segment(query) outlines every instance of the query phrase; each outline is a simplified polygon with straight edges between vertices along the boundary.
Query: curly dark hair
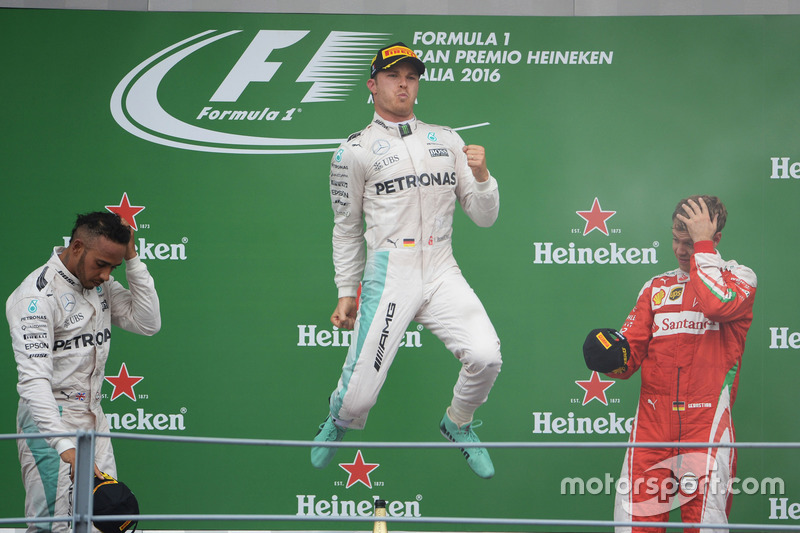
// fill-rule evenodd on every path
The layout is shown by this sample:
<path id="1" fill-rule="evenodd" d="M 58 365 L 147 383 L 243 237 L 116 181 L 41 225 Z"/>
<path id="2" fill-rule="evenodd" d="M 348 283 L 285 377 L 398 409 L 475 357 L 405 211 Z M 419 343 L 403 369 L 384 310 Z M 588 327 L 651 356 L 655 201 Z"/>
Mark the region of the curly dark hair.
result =
<path id="1" fill-rule="evenodd" d="M 680 231 L 686 231 L 686 225 L 677 218 L 678 214 L 685 214 L 682 206 L 690 199 L 699 203 L 700 199 L 704 200 L 707 207 L 711 220 L 713 220 L 715 215 L 717 216 L 717 224 L 716 231 L 720 233 L 726 224 L 727 216 L 727 212 L 726 208 L 720 199 L 716 196 L 704 195 L 693 195 L 681 200 L 676 206 L 672 216 L 673 226 Z"/>
<path id="2" fill-rule="evenodd" d="M 92 239 L 101 236 L 103 236 L 114 242 L 121 244 L 127 244 L 130 240 L 130 230 L 122 224 L 122 220 L 118 214 L 109 212 L 92 212 L 78 215 L 72 233 L 73 240 L 77 235 L 85 239 Z"/>

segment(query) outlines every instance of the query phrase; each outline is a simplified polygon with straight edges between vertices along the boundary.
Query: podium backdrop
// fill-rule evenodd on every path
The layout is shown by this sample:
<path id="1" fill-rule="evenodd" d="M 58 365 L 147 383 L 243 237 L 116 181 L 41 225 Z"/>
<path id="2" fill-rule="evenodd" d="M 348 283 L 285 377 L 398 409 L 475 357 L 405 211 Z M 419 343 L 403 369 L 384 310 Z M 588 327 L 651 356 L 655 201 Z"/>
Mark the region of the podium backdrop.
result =
<path id="1" fill-rule="evenodd" d="M 3 187 L 0 209 L 6 252 L 0 255 L 1 291 L 6 296 L 68 236 L 76 213 L 119 206 L 135 213 L 138 249 L 155 278 L 162 306 L 163 331 L 149 339 L 115 329 L 103 404 L 114 431 L 164 435 L 310 440 L 323 419 L 351 337 L 328 322 L 336 301 L 331 254 L 330 158 L 339 142 L 371 120 L 366 68 L 377 47 L 401 40 L 420 53 L 427 66 L 415 112 L 423 121 L 457 127 L 467 143 L 482 144 L 501 191 L 501 214 L 493 228 L 477 228 L 458 210 L 453 239 L 459 265 L 484 303 L 501 339 L 504 367 L 487 404 L 478 411 L 485 442 L 625 442 L 635 412 L 639 381 L 615 382 L 586 370 L 580 351 L 584 336 L 593 327 L 620 327 L 646 279 L 677 266 L 671 247 L 670 217 L 677 200 L 694 193 L 717 194 L 730 210 L 719 251 L 754 269 L 760 279 L 754 319 L 747 342 L 734 417 L 739 442 L 800 441 L 796 410 L 800 327 L 796 234 L 800 217 L 800 18 L 789 16 L 566 18 L 149 13 L 0 10 Z M 498 475 L 487 481 L 473 475 L 456 449 L 341 449 L 326 470 L 311 468 L 308 448 L 242 447 L 115 440 L 120 477 L 136 491 L 144 513 L 359 515 L 378 497 L 388 500 L 389 515 L 612 520 L 614 488 L 625 450 L 505 449 L 492 451 Z M 365 430 L 347 435 L 350 441 L 441 441 L 438 425 L 460 366 L 431 333 L 413 323 Z M 796 450 L 741 449 L 731 522 L 791 525 L 800 521 L 800 463 Z M 13 441 L 0 441 L 1 517 L 22 516 L 24 495 Z M 16 370 L 8 336 L 0 366 L 0 433 L 15 432 Z M 147 529 L 303 529 L 303 523 L 148 522 Z M 313 529 L 352 529 L 352 524 L 314 522 Z M 447 525 L 423 525 L 414 529 L 442 530 Z"/>

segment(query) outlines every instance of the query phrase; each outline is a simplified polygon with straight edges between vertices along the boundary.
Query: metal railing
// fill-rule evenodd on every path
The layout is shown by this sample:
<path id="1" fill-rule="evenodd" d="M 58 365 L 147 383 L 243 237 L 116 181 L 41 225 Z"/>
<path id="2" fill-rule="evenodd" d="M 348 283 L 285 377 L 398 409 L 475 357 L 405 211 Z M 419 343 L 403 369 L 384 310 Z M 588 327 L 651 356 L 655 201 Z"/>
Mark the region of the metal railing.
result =
<path id="1" fill-rule="evenodd" d="M 94 445 L 98 437 L 147 441 L 159 441 L 240 446 L 332 447 L 339 448 L 461 448 L 464 444 L 449 442 L 319 442 L 304 440 L 251 439 L 149 435 L 126 433 L 101 433 L 91 430 L 72 433 L 30 434 L 0 434 L 0 440 L 63 437 L 76 437 L 76 462 L 73 492 L 74 496 L 73 515 L 42 518 L 0 518 L 0 526 L 23 523 L 71 522 L 74 533 L 90 533 L 94 521 L 246 521 L 363 522 L 370 523 L 376 521 L 376 517 L 338 516 L 312 516 L 269 514 L 173 514 L 93 515 Z M 378 518 L 382 521 L 403 524 L 462 524 L 508 526 L 595 527 L 611 528 L 618 527 L 673 527 L 752 531 L 798 531 L 798 525 L 670 522 L 640 522 L 589 520 L 446 517 L 403 517 L 387 516 Z M 676 442 L 583 442 L 482 442 L 481 446 L 488 448 L 539 449 L 554 448 L 581 448 L 592 449 L 615 448 L 675 448 Z M 716 443 L 680 442 L 680 449 L 734 448 L 747 449 L 800 449 L 799 442 L 756 442 Z"/>

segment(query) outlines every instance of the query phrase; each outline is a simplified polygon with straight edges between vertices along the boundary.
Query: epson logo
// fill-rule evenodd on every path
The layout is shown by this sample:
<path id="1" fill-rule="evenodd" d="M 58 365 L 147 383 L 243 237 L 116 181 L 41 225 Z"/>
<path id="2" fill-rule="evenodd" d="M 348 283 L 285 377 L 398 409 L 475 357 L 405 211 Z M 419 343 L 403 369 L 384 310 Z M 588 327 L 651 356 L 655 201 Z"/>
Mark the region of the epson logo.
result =
<path id="1" fill-rule="evenodd" d="M 204 63 L 206 72 L 226 71 L 227 75 L 218 80 L 206 79 L 206 83 L 217 83 L 212 95 L 184 94 L 183 101 L 195 105 L 190 111 L 165 109 L 159 99 L 160 87 L 179 63 L 207 62 L 214 57 L 208 50 L 224 39 L 229 47 L 248 35 L 241 30 L 225 31 L 209 30 L 174 43 L 141 62 L 119 82 L 111 97 L 111 112 L 117 123 L 128 132 L 147 141 L 175 148 L 208 152 L 242 154 L 276 154 L 330 152 L 343 141 L 339 138 L 291 138 L 280 134 L 281 126 L 303 115 L 302 103 L 338 102 L 346 98 L 354 89 L 353 72 L 368 73 L 368 66 L 376 50 L 389 40 L 391 34 L 381 33 L 331 31 L 312 55 L 299 43 L 308 41 L 309 30 L 259 30 L 248 44 L 242 42 L 240 56 L 231 56 L 223 66 Z M 277 76 L 285 76 L 294 69 L 282 68 L 285 62 L 272 59 L 279 49 L 282 58 L 287 56 L 287 49 L 297 49 L 302 56 L 294 60 L 306 66 L 294 81 L 297 85 L 296 104 L 277 107 L 271 103 L 269 84 Z M 329 69 L 331 64 L 345 65 L 349 68 Z M 242 124 L 241 133 L 235 133 L 238 124 Z M 188 86 L 203 86 L 196 81 Z"/>

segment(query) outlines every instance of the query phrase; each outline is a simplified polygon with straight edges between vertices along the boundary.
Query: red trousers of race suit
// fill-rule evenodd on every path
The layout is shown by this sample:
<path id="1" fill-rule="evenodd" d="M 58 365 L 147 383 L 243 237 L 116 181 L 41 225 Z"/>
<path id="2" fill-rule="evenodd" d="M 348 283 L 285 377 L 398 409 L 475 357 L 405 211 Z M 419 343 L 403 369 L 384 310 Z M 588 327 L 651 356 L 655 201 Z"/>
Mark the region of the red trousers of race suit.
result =
<path id="1" fill-rule="evenodd" d="M 622 522 L 669 522 L 670 510 L 680 509 L 681 522 L 701 524 L 727 524 L 731 506 L 731 482 L 735 478 L 736 462 L 735 448 L 653 448 L 637 447 L 628 449 L 617 489 L 614 520 Z M 697 442 L 734 442 L 733 427 L 730 423 L 730 409 L 723 409 L 714 435 L 693 440 Z M 616 533 L 664 533 L 667 528 L 642 526 L 616 528 Z M 639 417 L 637 412 L 637 421 L 632 432 L 631 442 L 656 442 L 653 438 L 637 439 L 638 421 Z M 701 528 L 704 533 L 727 532 L 727 528 Z M 700 528 L 685 528 L 684 532 L 700 532 Z"/>

